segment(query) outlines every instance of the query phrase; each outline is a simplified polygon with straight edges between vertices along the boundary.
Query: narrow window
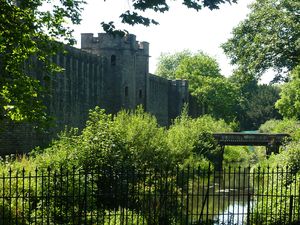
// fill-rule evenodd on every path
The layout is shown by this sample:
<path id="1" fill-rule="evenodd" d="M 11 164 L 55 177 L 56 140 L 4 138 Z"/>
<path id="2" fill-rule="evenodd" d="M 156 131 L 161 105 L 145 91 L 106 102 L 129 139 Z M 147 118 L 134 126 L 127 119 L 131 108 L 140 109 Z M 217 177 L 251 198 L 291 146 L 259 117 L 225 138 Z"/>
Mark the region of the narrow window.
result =
<path id="1" fill-rule="evenodd" d="M 125 97 L 128 97 L 128 87 L 126 85 L 125 90 Z"/>
<path id="2" fill-rule="evenodd" d="M 116 64 L 116 57 L 117 56 L 113 55 L 111 57 L 111 66 L 115 66 Z"/>
<path id="3" fill-rule="evenodd" d="M 142 90 L 140 88 L 139 93 L 139 98 L 142 98 Z"/>

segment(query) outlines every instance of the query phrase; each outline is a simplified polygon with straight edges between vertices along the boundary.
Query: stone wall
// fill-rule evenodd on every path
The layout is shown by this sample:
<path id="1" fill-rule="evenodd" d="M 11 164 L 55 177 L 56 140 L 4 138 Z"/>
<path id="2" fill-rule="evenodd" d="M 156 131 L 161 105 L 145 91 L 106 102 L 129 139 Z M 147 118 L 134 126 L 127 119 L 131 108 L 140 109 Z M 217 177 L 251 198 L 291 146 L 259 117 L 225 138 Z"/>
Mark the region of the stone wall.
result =
<path id="1" fill-rule="evenodd" d="M 161 77 L 150 74 L 147 77 L 147 91 L 146 96 L 147 94 L 146 107 L 146 111 L 156 116 L 158 123 L 164 126 L 168 126 L 169 117 L 168 119 L 169 109 L 169 98 L 168 94 L 169 86 L 169 80 L 166 79 Z"/>
<path id="2" fill-rule="evenodd" d="M 65 124 L 82 128 L 86 120 L 88 110 L 98 105 L 108 109 L 108 111 L 112 111 L 108 98 L 106 88 L 111 86 L 110 81 L 105 75 L 106 71 L 105 65 L 106 59 L 89 54 L 74 48 L 68 48 L 68 53 L 65 55 L 57 55 L 53 61 L 65 69 L 62 73 L 56 75 L 54 79 L 53 78 L 50 85 L 51 95 L 48 104 L 48 108 L 50 115 L 55 115 L 58 127 L 63 127 Z"/>
<path id="3" fill-rule="evenodd" d="M 33 129 L 32 125 L 17 124 L 7 123 L 0 131 L 0 154 L 17 153 L 27 152 L 37 145 L 42 146 L 49 144 L 50 140 L 56 137 L 58 132 L 62 131 L 65 126 L 83 128 L 88 115 L 88 110 L 93 108 L 98 105 L 110 112 L 115 111 L 110 101 L 112 99 L 111 92 L 112 81 L 104 74 L 107 74 L 106 61 L 105 57 L 100 57 L 87 53 L 75 48 L 65 47 L 68 52 L 66 55 L 60 54 L 52 58 L 52 61 L 58 64 L 64 69 L 62 73 L 52 75 L 51 79 L 49 83 L 45 83 L 43 78 L 46 74 L 40 71 L 33 71 L 32 75 L 41 81 L 42 85 L 46 86 L 49 91 L 48 95 L 45 101 L 47 106 L 49 115 L 55 118 L 54 126 L 45 133 L 42 133 Z"/>
<path id="4" fill-rule="evenodd" d="M 188 82 L 185 80 L 172 80 L 170 81 L 169 82 L 169 88 L 168 92 L 169 100 L 169 108 L 168 117 L 169 121 L 168 122 L 170 123 L 172 119 L 176 118 L 181 112 L 184 105 L 189 102 Z"/>
<path id="5" fill-rule="evenodd" d="M 185 103 L 188 103 L 189 99 L 188 85 L 187 81 L 183 80 L 169 80 L 152 74 L 148 74 L 147 79 L 147 102 L 146 107 L 147 105 L 146 111 L 156 116 L 158 123 L 164 126 L 168 126 L 171 122 L 171 120 L 175 119 L 180 114 Z"/>

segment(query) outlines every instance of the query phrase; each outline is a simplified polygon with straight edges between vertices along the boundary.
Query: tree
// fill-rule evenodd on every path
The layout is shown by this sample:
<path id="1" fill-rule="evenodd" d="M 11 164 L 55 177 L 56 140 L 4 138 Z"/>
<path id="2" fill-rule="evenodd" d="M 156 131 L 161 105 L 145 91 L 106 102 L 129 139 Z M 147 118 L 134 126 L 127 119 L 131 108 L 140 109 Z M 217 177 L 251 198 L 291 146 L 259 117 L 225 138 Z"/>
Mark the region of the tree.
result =
<path id="1" fill-rule="evenodd" d="M 248 130 L 258 130 L 259 126 L 268 120 L 273 119 L 280 119 L 281 117 L 279 113 L 275 108 L 275 103 L 279 98 L 279 93 L 280 91 L 278 87 L 270 85 L 258 85 L 256 89 L 255 88 L 249 97 L 250 98 L 244 99 L 243 109 L 244 119 L 241 123 L 241 127 Z"/>
<path id="2" fill-rule="evenodd" d="M 170 79 L 185 79 L 189 81 L 189 88 L 192 98 L 190 108 L 193 108 L 193 115 L 204 114 L 210 114 L 218 118 L 223 118 L 229 121 L 234 119 L 235 115 L 234 108 L 237 98 L 237 88 L 224 77 L 220 73 L 220 69 L 216 60 L 201 51 L 195 54 L 185 50 L 174 54 L 165 54 L 161 55 L 156 72 L 158 75 L 166 77 Z M 194 101 L 197 106 L 193 107 Z"/>
<path id="3" fill-rule="evenodd" d="M 272 119 L 277 119 L 281 118 L 280 114 L 275 108 L 275 103 L 279 98 L 280 87 L 273 85 L 260 85 L 257 80 L 253 76 L 249 76 L 245 71 L 238 69 L 228 78 L 238 90 L 237 104 L 235 106 L 235 110 L 237 114 L 237 121 L 239 122 L 241 130 L 257 130 L 259 126 L 267 120 Z"/>
<path id="4" fill-rule="evenodd" d="M 80 22 L 80 14 L 82 1 L 62 0 L 52 4 L 52 8 L 48 10 L 41 10 L 42 5 L 48 1 L 44 0 L 24 0 L 20 1 L 10 0 L 0 0 L 1 5 L 0 10 L 0 75 L 0 122 L 4 120 L 44 122 L 47 121 L 47 117 L 43 101 L 43 95 L 42 88 L 39 81 L 30 76 L 30 71 L 38 67 L 42 70 L 50 72 L 57 71 L 59 68 L 52 64 L 50 58 L 63 46 L 54 40 L 62 39 L 72 44 L 74 41 L 71 35 L 71 29 L 65 26 L 65 22 L 69 21 L 75 24 Z M 45 80 L 49 78 L 45 76 Z"/>
<path id="5" fill-rule="evenodd" d="M 258 79 L 267 69 L 274 69 L 278 72 L 277 79 L 281 79 L 285 74 L 286 71 L 291 71 L 300 61 L 300 2 L 292 0 L 258 0 L 253 4 L 251 6 L 251 11 L 247 18 L 232 30 L 233 37 L 226 42 L 222 46 L 226 54 L 231 59 L 231 63 L 236 65 L 244 70 L 249 74 L 253 74 Z"/>
<path id="6" fill-rule="evenodd" d="M 167 53 L 162 53 L 159 58 L 155 74 L 157 74 L 162 77 L 169 79 L 176 79 L 176 71 L 181 61 L 185 58 L 192 56 L 192 52 L 188 50 L 182 50 L 184 51 L 173 53 L 175 54 Z"/>
<path id="7" fill-rule="evenodd" d="M 290 75 L 291 79 L 290 81 L 282 86 L 282 90 L 280 94 L 280 98 L 276 103 L 276 107 L 283 116 L 287 118 L 295 118 L 300 119 L 300 69 L 300 65 L 298 65 L 292 72 Z"/>
<path id="8" fill-rule="evenodd" d="M 197 102 L 202 105 L 202 113 L 206 114 L 210 114 L 216 118 L 221 118 L 228 122 L 236 119 L 237 115 L 235 108 L 237 103 L 238 91 L 237 87 L 226 78 L 224 77 L 200 77 L 198 80 L 198 86 L 194 85 L 191 85 L 191 95 L 196 98 Z"/>
<path id="9" fill-rule="evenodd" d="M 172 79 L 185 79 L 196 78 L 200 76 L 221 77 L 220 70 L 218 63 L 215 59 L 204 53 L 200 51 L 194 54 L 188 50 L 182 50 L 184 51 L 173 53 L 175 54 L 167 53 L 161 54 L 160 58 L 159 56 L 156 72 L 157 75 L 167 78 Z"/>

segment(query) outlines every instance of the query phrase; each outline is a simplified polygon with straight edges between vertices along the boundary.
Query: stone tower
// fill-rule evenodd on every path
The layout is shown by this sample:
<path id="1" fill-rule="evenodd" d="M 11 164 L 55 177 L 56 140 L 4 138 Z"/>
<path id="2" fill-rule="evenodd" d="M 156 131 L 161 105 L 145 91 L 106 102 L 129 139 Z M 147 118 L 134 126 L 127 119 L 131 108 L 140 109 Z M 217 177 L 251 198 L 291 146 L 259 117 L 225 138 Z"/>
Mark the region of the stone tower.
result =
<path id="1" fill-rule="evenodd" d="M 99 33 L 97 37 L 95 37 L 90 33 L 83 33 L 81 36 L 81 50 L 106 58 L 105 62 L 107 63 L 106 67 L 107 69 L 105 90 L 108 98 L 112 101 L 111 104 L 113 108 L 112 112 L 118 112 L 121 108 L 130 109 L 134 109 L 137 105 L 142 104 L 146 109 L 146 77 L 148 73 L 149 65 L 149 44 L 146 42 L 137 42 L 135 35 L 130 34 L 123 37 L 115 36 L 104 33 Z"/>

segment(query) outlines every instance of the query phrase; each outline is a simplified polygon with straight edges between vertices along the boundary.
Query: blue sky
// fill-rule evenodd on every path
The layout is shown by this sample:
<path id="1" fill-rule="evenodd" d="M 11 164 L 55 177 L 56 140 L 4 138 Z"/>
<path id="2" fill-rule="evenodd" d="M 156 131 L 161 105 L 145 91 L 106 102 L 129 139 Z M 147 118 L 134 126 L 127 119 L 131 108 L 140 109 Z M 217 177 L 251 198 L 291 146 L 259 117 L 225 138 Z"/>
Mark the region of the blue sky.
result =
<path id="1" fill-rule="evenodd" d="M 108 21 L 115 21 L 116 25 L 127 30 L 131 33 L 136 35 L 138 41 L 146 41 L 150 43 L 150 72 L 154 74 L 156 66 L 157 59 L 161 53 L 181 51 L 185 49 L 189 49 L 194 52 L 201 50 L 218 60 L 223 75 L 228 76 L 231 74 L 233 68 L 229 63 L 229 61 L 219 46 L 230 38 L 232 29 L 239 24 L 239 22 L 246 18 L 249 11 L 248 5 L 255 0 L 238 0 L 239 3 L 230 5 L 228 3 L 221 5 L 219 10 L 211 11 L 205 8 L 197 12 L 180 4 L 180 1 L 170 1 L 170 11 L 162 14 L 150 12 L 146 12 L 146 15 L 151 16 L 158 21 L 161 25 L 153 25 L 149 27 L 145 27 L 140 25 L 134 26 L 126 26 L 120 23 L 119 15 L 123 12 L 131 8 L 128 0 L 96 0 L 88 0 L 82 15 L 83 19 L 81 25 L 75 27 L 75 36 L 78 41 L 78 47 L 80 47 L 80 33 L 97 33 L 102 32 L 100 21 L 110 22 Z M 262 79 L 267 82 L 267 78 Z"/>

